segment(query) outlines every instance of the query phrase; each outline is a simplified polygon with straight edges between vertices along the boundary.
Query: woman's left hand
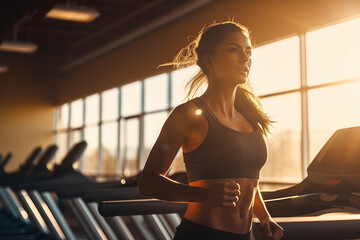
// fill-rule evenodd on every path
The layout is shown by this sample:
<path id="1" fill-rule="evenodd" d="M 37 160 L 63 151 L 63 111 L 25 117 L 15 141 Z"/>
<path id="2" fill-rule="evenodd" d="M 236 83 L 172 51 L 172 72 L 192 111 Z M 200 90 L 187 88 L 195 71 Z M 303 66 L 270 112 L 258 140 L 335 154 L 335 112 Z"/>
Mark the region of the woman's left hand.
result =
<path id="1" fill-rule="evenodd" d="M 282 238 L 283 234 L 283 228 L 276 223 L 273 219 L 268 219 L 270 220 L 261 221 L 260 226 L 261 224 L 261 229 L 259 233 L 258 234 L 259 239 L 262 240 L 279 240 Z"/>

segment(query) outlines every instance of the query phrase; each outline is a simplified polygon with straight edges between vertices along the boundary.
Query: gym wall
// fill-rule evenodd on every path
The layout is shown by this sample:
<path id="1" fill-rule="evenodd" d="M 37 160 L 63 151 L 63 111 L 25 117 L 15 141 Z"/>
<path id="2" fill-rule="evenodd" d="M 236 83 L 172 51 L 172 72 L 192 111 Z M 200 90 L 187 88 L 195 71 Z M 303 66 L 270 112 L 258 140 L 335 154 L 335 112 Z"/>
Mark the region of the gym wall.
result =
<path id="1" fill-rule="evenodd" d="M 55 107 L 50 100 L 50 96 L 54 91 L 44 82 L 41 83 L 34 78 L 31 66 L 31 56 L 21 57 L 17 55 L 8 55 L 7 62 L 11 69 L 7 74 L 0 76 L 0 153 L 4 156 L 8 151 L 13 151 L 13 158 L 5 169 L 11 171 L 16 169 L 20 163 L 22 163 L 33 148 L 39 145 L 43 147 L 54 142 L 54 138 L 53 134 L 54 130 L 55 112 Z"/>

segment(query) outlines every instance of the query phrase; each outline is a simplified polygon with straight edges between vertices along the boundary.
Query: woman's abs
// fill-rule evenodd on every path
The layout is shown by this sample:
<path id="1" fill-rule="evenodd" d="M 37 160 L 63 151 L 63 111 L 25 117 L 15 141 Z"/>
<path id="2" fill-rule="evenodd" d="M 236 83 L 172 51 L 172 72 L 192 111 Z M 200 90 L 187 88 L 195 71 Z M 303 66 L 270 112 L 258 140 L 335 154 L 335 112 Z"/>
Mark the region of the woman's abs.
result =
<path id="1" fill-rule="evenodd" d="M 190 220 L 206 226 L 220 230 L 241 234 L 249 232 L 251 229 L 252 217 L 252 211 L 255 195 L 257 189 L 258 179 L 254 178 L 236 178 L 234 179 L 222 179 L 200 180 L 194 182 L 190 182 L 188 185 L 200 187 L 207 187 L 216 182 L 233 181 L 240 184 L 240 197 L 236 207 L 221 207 L 211 206 L 203 203 L 195 202 L 190 202 L 184 217 Z"/>

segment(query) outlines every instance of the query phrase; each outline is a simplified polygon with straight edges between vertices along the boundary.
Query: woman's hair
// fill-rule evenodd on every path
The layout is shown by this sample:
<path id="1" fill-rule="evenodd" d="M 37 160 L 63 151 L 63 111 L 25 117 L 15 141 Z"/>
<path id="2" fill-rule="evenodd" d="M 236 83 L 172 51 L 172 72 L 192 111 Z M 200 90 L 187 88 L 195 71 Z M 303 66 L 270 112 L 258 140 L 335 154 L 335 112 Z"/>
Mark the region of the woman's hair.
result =
<path id="1" fill-rule="evenodd" d="M 172 66 L 177 69 L 188 67 L 193 65 L 197 65 L 200 67 L 200 71 L 187 82 L 186 87 L 189 89 L 186 97 L 188 101 L 193 98 L 201 86 L 209 82 L 209 72 L 203 61 L 203 56 L 206 54 L 215 55 L 217 47 L 223 40 L 227 34 L 234 32 L 240 32 L 246 36 L 250 41 L 250 31 L 244 26 L 231 20 L 223 22 L 215 22 L 205 25 L 199 33 L 197 37 L 179 52 L 174 58 L 172 62 L 159 65 L 162 66 Z M 248 80 L 245 84 L 238 85 L 235 106 L 243 112 L 252 123 L 260 126 L 263 134 L 267 135 L 270 131 L 270 127 L 273 122 L 264 111 L 259 98 L 254 93 L 251 83 Z"/>

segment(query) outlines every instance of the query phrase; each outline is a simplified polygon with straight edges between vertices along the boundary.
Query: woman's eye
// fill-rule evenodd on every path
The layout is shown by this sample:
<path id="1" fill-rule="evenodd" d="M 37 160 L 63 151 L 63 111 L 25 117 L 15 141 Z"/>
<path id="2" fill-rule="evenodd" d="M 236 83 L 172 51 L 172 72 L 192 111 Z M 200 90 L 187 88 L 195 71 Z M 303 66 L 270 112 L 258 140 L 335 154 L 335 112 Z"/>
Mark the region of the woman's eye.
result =
<path id="1" fill-rule="evenodd" d="M 230 48 L 229 51 L 231 53 L 237 53 L 238 51 L 238 49 L 236 48 Z"/>

